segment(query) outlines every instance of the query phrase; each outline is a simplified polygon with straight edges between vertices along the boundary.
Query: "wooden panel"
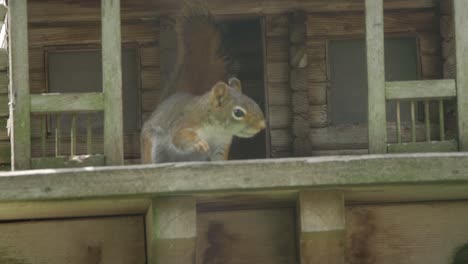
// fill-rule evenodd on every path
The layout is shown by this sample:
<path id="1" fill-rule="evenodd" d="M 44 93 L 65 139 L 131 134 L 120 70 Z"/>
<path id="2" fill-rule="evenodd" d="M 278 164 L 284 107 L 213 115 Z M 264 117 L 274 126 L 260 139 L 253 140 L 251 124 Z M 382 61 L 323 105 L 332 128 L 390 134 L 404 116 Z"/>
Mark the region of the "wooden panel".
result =
<path id="1" fill-rule="evenodd" d="M 202 212 L 198 214 L 197 227 L 198 231 L 196 264 L 208 263 L 239 264 L 255 263 L 264 264 L 297 263 L 295 236 L 296 232 L 295 221 L 295 213 L 293 208 L 285 208 L 281 209 L 266 209 Z"/>
<path id="2" fill-rule="evenodd" d="M 144 235 L 144 221 L 142 216 L 133 216 L 129 217 L 121 217 L 71 220 L 6 223 L 0 225 L 2 236 L 0 240 L 0 263 L 37 263 L 60 264 L 66 263 L 75 264 L 101 263 L 106 264 L 140 264 L 145 262 Z"/>
<path id="3" fill-rule="evenodd" d="M 456 91 L 455 80 L 424 80 L 420 81 L 405 81 L 385 82 L 385 96 L 387 100 L 392 99 L 408 99 L 429 98 L 433 98 L 456 97 Z"/>
<path id="4" fill-rule="evenodd" d="M 9 141 L 0 141 L 0 164 L 7 164 L 11 163 L 11 146 Z"/>
<path id="5" fill-rule="evenodd" d="M 51 94 L 31 95 L 31 112 L 37 113 L 58 112 L 72 112 L 95 111 L 102 111 L 104 108 L 103 97 L 102 93 L 66 93 L 62 94 Z"/>
<path id="6" fill-rule="evenodd" d="M 233 2 L 226 0 L 209 0 L 207 5 L 212 12 L 217 15 L 274 14 L 282 13 L 297 9 L 303 9 L 313 12 L 361 11 L 364 9 L 362 1 L 349 0 L 319 1 L 285 1 L 279 0 L 257 1 L 249 1 L 245 0 Z M 30 9 L 28 10 L 31 14 L 31 20 L 36 23 L 62 21 L 99 21 L 99 17 L 98 4 L 94 1 L 72 1 L 50 0 L 46 1 L 42 0 L 32 0 Z M 141 0 L 137 1 L 125 0 L 122 3 L 122 16 L 125 20 L 148 19 L 153 19 L 163 14 L 171 13 L 180 9 L 180 1 L 168 0 L 163 1 Z M 385 2 L 385 8 L 389 10 L 399 9 L 428 8 L 435 8 L 439 2 L 435 0 L 389 0 Z"/>
<path id="7" fill-rule="evenodd" d="M 6 72 L 0 72 L 0 94 L 4 94 L 8 93 L 9 81 L 9 80 L 8 76 Z"/>
<path id="8" fill-rule="evenodd" d="M 154 45 L 150 46 L 140 47 L 141 65 L 143 67 L 151 67 L 158 66 L 160 61 L 159 58 L 159 51 L 158 46 Z"/>
<path id="9" fill-rule="evenodd" d="M 106 157 L 106 164 L 111 165 L 123 165 L 123 110 L 122 86 L 121 41 L 120 0 L 102 0 L 101 4 L 102 18 L 102 59 L 103 81 L 104 107 L 104 153 Z"/>
<path id="10" fill-rule="evenodd" d="M 119 199 L 114 197 L 110 199 L 73 200 L 60 201 L 29 201 L 25 202 L 1 203 L 0 218 L 1 221 L 23 220 L 42 219 L 40 220 L 59 218 L 86 217 L 109 216 L 137 214 L 142 215 L 146 212 L 151 200 L 144 198 L 135 198 Z"/>
<path id="11" fill-rule="evenodd" d="M 291 103 L 291 92 L 289 88 L 289 84 L 287 83 L 270 83 L 268 86 L 268 100 L 269 100 L 268 104 L 270 107 L 276 105 L 290 105 Z"/>
<path id="12" fill-rule="evenodd" d="M 468 33 L 466 29 L 468 28 L 468 20 L 465 15 L 468 13 L 468 1 L 462 0 L 453 0 L 454 6 L 455 31 L 456 47 L 456 72 L 457 94 L 458 131 L 459 145 L 460 151 L 468 151 L 468 113 L 468 88 Z"/>
<path id="13" fill-rule="evenodd" d="M 274 147 L 292 147 L 293 140 L 292 136 L 292 132 L 291 129 L 286 128 L 284 129 L 273 129 L 270 131 L 271 145 Z"/>
<path id="14" fill-rule="evenodd" d="M 141 71 L 141 82 L 142 90 L 156 90 L 161 89 L 161 75 L 160 68 L 158 67 L 152 67 L 148 68 L 143 68 Z"/>
<path id="15" fill-rule="evenodd" d="M 268 82 L 288 82 L 289 78 L 289 66 L 287 62 L 283 62 L 285 63 L 271 63 L 267 64 L 267 70 L 266 68 L 267 74 L 267 78 Z"/>
<path id="16" fill-rule="evenodd" d="M 385 86 L 384 40 L 383 0 L 366 0 L 366 40 L 367 62 L 368 96 L 368 126 L 369 148 L 369 153 L 373 154 L 386 152 L 386 144 L 387 139 L 386 128 Z"/>
<path id="17" fill-rule="evenodd" d="M 340 15 L 340 19 L 336 19 L 336 16 L 331 16 L 328 14 L 313 14 L 308 17 L 308 35 L 319 36 L 349 36 L 364 35 L 365 31 L 365 19 L 364 15 L 357 13 L 344 13 Z M 437 32 L 439 24 L 437 15 L 431 10 L 417 12 L 413 11 L 399 12 L 390 12 L 385 14 L 384 23 L 385 33 L 418 32 Z"/>
<path id="18" fill-rule="evenodd" d="M 270 128 L 274 129 L 281 128 L 289 127 L 291 125 L 293 116 L 291 110 L 289 106 L 270 106 L 269 109 L 269 116 L 270 120 L 269 122 Z"/>
<path id="19" fill-rule="evenodd" d="M 466 222 L 468 215 L 468 202 L 442 202 L 440 203 L 381 205 L 348 206 L 346 211 L 347 249 L 347 263 L 352 264 L 372 263 L 387 264 L 393 263 L 406 264 L 429 264 L 452 263 L 453 256 L 457 249 L 468 242 L 468 226 Z"/>
<path id="20" fill-rule="evenodd" d="M 0 117 L 5 117 L 9 116 L 9 101 L 8 94 L 0 94 Z"/>
<path id="21" fill-rule="evenodd" d="M 322 192 L 304 191 L 299 194 L 298 210 L 299 216 L 300 255 L 302 264 L 327 263 L 344 264 L 345 251 L 344 249 L 345 235 L 344 231 L 345 227 L 345 218 L 344 197 L 342 192 Z"/>
<path id="22" fill-rule="evenodd" d="M 154 264 L 165 263 L 170 264 L 187 264 L 192 263 L 195 256 L 195 250 L 197 230 L 197 224 L 196 203 L 194 197 L 175 197 L 171 198 L 160 198 L 154 199 L 146 215 L 147 249 L 148 255 L 147 264 Z"/>
<path id="23" fill-rule="evenodd" d="M 455 141 L 436 141 L 432 142 L 419 142 L 413 143 L 391 144 L 388 145 L 388 153 L 402 153 L 407 152 L 405 153 L 428 152 L 454 152 L 458 150 L 458 143 Z"/>
<path id="24" fill-rule="evenodd" d="M 13 142 L 12 151 L 14 157 L 12 160 L 12 169 L 30 169 L 31 148 L 30 135 L 30 101 L 28 51 L 28 33 L 27 0 L 17 0 L 9 3 L 9 38 L 10 74 L 11 94 L 14 94 L 13 102 L 10 105 L 12 116 L 11 142 Z"/>
<path id="25" fill-rule="evenodd" d="M 33 26 L 30 28 L 29 37 L 30 41 L 29 45 L 34 48 L 38 47 L 55 45 L 86 44 L 99 44 L 101 41 L 100 27 L 98 23 L 92 23 L 88 24 L 84 23 L 78 23 L 74 24 L 49 24 Z M 154 23 L 155 22 L 140 22 L 136 23 L 122 23 L 122 42 L 152 43 L 157 41 L 159 36 L 158 29 Z"/>

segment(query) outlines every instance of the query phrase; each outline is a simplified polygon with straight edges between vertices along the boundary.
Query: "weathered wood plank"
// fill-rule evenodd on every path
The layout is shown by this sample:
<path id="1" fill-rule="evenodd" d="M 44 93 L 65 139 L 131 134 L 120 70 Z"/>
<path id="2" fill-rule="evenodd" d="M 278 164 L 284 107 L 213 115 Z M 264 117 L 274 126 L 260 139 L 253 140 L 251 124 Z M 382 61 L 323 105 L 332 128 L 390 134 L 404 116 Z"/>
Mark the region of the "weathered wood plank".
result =
<path id="1" fill-rule="evenodd" d="M 420 142 L 416 142 L 396 144 L 388 144 L 388 153 L 406 153 L 429 152 L 456 152 L 458 149 L 458 142 L 451 140 L 449 141 L 442 141 Z"/>
<path id="2" fill-rule="evenodd" d="M 154 194 L 153 195 L 185 194 L 216 191 L 221 192 L 236 191 L 289 190 L 314 186 L 314 188 L 347 187 L 361 185 L 382 187 L 409 184 L 445 184 L 468 185 L 468 153 L 434 153 L 428 154 L 372 155 L 365 156 L 310 158 L 297 159 L 259 160 L 233 162 L 188 163 L 149 165 L 138 165 L 122 167 L 85 168 L 71 169 L 41 170 L 0 173 L 0 201 L 13 201 L 39 199 L 66 199 Z M 465 186 L 464 196 L 468 196 Z"/>
<path id="3" fill-rule="evenodd" d="M 364 5 L 362 1 L 346 0 L 322 1 L 302 1 L 298 0 L 290 1 L 277 0 L 259 1 L 249 1 L 245 0 L 233 2 L 226 0 L 210 0 L 206 2 L 210 11 L 217 15 L 244 15 L 279 14 L 299 9 L 312 12 L 329 12 L 352 11 L 360 11 L 364 10 Z M 53 22 L 94 21 L 99 21 L 98 4 L 92 1 L 88 1 L 85 3 L 73 1 L 50 0 L 46 1 L 34 0 L 30 3 L 31 21 L 35 23 Z M 169 0 L 159 1 L 146 0 L 140 1 L 122 0 L 122 18 L 126 20 L 151 19 L 166 14 L 175 12 L 180 9 L 180 1 Z M 387 0 L 384 6 L 386 10 L 411 9 L 432 8 L 437 7 L 439 1 L 433 0 Z"/>
<path id="4" fill-rule="evenodd" d="M 0 3 L 0 21 L 2 21 L 3 22 L 5 18 L 5 16 L 7 12 L 7 8 L 4 3 Z"/>
<path id="5" fill-rule="evenodd" d="M 396 99 L 406 99 L 439 98 L 456 97 L 456 87 L 455 80 L 445 79 L 443 80 L 432 80 L 410 81 L 401 81 L 385 82 L 385 96 L 387 100 Z"/>
<path id="6" fill-rule="evenodd" d="M 100 111 L 104 110 L 104 97 L 102 93 L 72 93 L 56 94 L 52 93 L 50 94 L 42 94 L 38 95 L 34 94 L 30 96 L 31 104 L 31 112 L 36 113 L 61 112 L 73 112 L 96 111 Z"/>
<path id="7" fill-rule="evenodd" d="M 246 207 L 237 208 L 229 210 L 225 204 L 218 209 L 199 212 L 197 216 L 197 249 L 196 260 L 192 263 L 212 263 L 235 264 L 245 263 L 266 264 L 298 263 L 297 259 L 296 230 L 296 220 L 294 204 L 286 206 L 284 201 L 279 201 L 263 206 L 250 196 L 250 200 L 245 200 Z M 236 196 L 240 199 L 245 199 L 245 196 Z"/>
<path id="8" fill-rule="evenodd" d="M 326 36 L 343 38 L 343 36 L 359 36 L 365 34 L 365 17 L 360 13 L 350 12 L 344 13 L 340 13 L 340 19 L 336 19 L 336 16 L 332 16 L 329 14 L 323 14 L 314 12 L 314 13 L 308 16 L 308 36 L 322 37 Z M 387 12 L 383 18 L 385 24 L 384 29 L 385 33 L 419 33 L 423 32 L 430 33 L 434 33 L 438 32 L 439 24 L 439 18 L 433 10 L 422 10 L 417 12 L 413 10 L 406 10 L 408 11 L 391 12 Z"/>
<path id="9" fill-rule="evenodd" d="M 31 26 L 29 35 L 30 41 L 29 45 L 33 48 L 39 48 L 44 46 L 63 45 L 68 45 L 71 43 L 78 43 L 82 45 L 86 44 L 97 45 L 101 42 L 100 28 L 98 23 L 92 23 L 88 24 L 84 23 L 76 23 L 70 24 L 42 24 L 35 26 Z M 122 41 L 125 42 L 154 43 L 158 41 L 159 37 L 158 27 L 156 25 L 153 21 L 140 22 L 136 23 L 124 23 L 121 25 L 122 33 Z"/>
<path id="10" fill-rule="evenodd" d="M 194 263 L 196 246 L 197 228 L 196 205 L 195 198 L 191 197 L 175 197 L 171 198 L 160 198 L 154 199 L 146 214 L 147 264 L 163 263 L 172 264 L 178 263 L 185 264 Z"/>
<path id="11" fill-rule="evenodd" d="M 397 263 L 402 264 L 431 264 L 448 263 L 453 264 L 458 262 L 453 262 L 455 252 L 468 241 L 468 226 L 466 222 L 468 215 L 468 205 L 466 201 L 458 202 L 445 202 L 411 203 L 379 205 L 363 205 L 347 206 L 346 213 L 346 225 L 347 239 L 346 247 L 347 263 L 352 264 L 372 263 L 387 264 Z M 468 263 L 464 261 L 459 263 Z"/>
<path id="12" fill-rule="evenodd" d="M 0 228 L 2 235 L 0 242 L 0 263 L 45 263 L 54 264 L 71 263 L 80 264 L 103 263 L 145 263 L 144 234 L 144 220 L 142 216 L 122 216 L 120 217 L 112 217 L 60 220 L 1 223 Z"/>
<path id="13" fill-rule="evenodd" d="M 8 92 L 9 80 L 8 76 L 6 72 L 0 72 L 0 94 L 7 94 Z"/>
<path id="14" fill-rule="evenodd" d="M 64 157 L 66 156 L 58 157 L 37 157 L 31 159 L 31 167 L 34 169 L 59 168 L 87 167 L 94 166 L 105 166 L 105 157 L 102 155 L 82 155 L 78 156 Z"/>
<path id="15" fill-rule="evenodd" d="M 9 104 L 8 94 L 0 94 L 0 117 L 5 117 L 9 116 Z"/>
<path id="16" fill-rule="evenodd" d="M 366 39 L 368 82 L 368 119 L 369 153 L 385 153 L 387 137 L 386 132 L 386 118 L 385 95 L 385 76 L 384 53 L 384 37 L 383 4 L 383 0 L 366 0 Z"/>
<path id="17" fill-rule="evenodd" d="M 10 112 L 12 120 L 11 136 L 12 148 L 12 167 L 14 170 L 30 168 L 31 147 L 30 132 L 31 134 L 30 121 L 30 101 L 29 78 L 28 45 L 28 25 L 27 0 L 17 0 L 9 2 L 9 13 L 8 17 L 9 33 L 10 79 L 11 89 L 10 94 L 14 96 L 10 105 Z"/>
<path id="18" fill-rule="evenodd" d="M 458 130 L 459 146 L 460 150 L 464 151 L 468 151 L 468 113 L 468 88 L 468 33 L 466 29 L 468 28 L 468 21 L 465 16 L 468 12 L 468 1 L 462 0 L 453 0 L 454 8 L 455 33 L 456 53 L 456 71 L 457 93 Z"/>
<path id="19" fill-rule="evenodd" d="M 7 68 L 8 66 L 9 61 L 8 58 L 8 54 L 6 50 L 7 49 L 0 48 L 0 69 L 3 70 Z"/>
<path id="20" fill-rule="evenodd" d="M 121 43 L 120 0 L 101 0 L 102 27 L 102 58 L 103 80 L 104 108 L 104 153 L 106 157 L 106 164 L 111 165 L 123 165 L 123 109 L 122 86 Z"/>
<path id="21" fill-rule="evenodd" d="M 299 228 L 300 232 L 299 239 L 301 262 L 305 264 L 320 263 L 330 263 L 343 264 L 345 259 L 345 252 L 344 248 L 345 240 L 345 214 L 344 197 L 342 192 L 325 192 L 301 191 L 298 200 Z"/>

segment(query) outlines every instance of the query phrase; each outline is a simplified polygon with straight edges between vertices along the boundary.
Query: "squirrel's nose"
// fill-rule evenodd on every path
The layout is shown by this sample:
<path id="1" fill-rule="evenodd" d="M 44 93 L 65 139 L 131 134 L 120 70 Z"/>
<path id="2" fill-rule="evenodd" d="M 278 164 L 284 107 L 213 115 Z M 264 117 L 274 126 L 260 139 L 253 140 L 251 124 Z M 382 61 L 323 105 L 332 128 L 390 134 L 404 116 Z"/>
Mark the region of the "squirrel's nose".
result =
<path id="1" fill-rule="evenodd" d="M 266 128 L 266 125 L 265 120 L 261 120 L 258 124 L 258 129 L 261 130 Z"/>

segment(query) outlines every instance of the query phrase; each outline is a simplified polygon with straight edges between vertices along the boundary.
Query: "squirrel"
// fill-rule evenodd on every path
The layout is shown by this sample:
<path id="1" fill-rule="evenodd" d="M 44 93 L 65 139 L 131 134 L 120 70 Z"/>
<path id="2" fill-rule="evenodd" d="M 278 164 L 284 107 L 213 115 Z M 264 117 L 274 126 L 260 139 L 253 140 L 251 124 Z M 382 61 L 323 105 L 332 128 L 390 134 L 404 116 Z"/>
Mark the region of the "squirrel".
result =
<path id="1" fill-rule="evenodd" d="M 227 82 L 223 81 L 229 74 L 232 58 L 227 54 L 229 49 L 226 45 L 226 40 L 221 29 L 205 7 L 186 2 L 184 15 L 176 20 L 177 48 L 178 55 L 174 68 L 163 90 L 163 100 L 142 127 L 141 138 L 141 163 L 155 163 L 189 161 L 206 161 L 227 160 L 231 143 L 233 136 L 244 138 L 252 137 L 266 127 L 264 115 L 258 104 L 242 93 L 241 81 L 234 77 L 229 78 Z"/>

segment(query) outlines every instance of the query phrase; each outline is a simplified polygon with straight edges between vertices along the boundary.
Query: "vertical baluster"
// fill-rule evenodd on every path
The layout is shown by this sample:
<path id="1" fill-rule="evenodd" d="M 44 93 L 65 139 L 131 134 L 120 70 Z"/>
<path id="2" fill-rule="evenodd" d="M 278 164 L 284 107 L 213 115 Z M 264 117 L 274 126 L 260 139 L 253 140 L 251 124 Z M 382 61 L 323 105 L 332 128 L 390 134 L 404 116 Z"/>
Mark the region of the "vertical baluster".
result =
<path id="1" fill-rule="evenodd" d="M 90 155 L 92 154 L 92 121 L 93 113 L 89 113 L 87 116 L 87 154 Z"/>
<path id="2" fill-rule="evenodd" d="M 444 103 L 443 99 L 440 99 L 439 102 L 439 118 L 440 140 L 443 141 L 445 140 L 445 128 L 444 111 Z"/>
<path id="3" fill-rule="evenodd" d="M 396 100 L 396 123 L 397 127 L 396 131 L 397 135 L 397 141 L 398 143 L 402 143 L 401 132 L 401 119 L 400 104 L 400 100 Z"/>
<path id="4" fill-rule="evenodd" d="M 411 136 L 412 142 L 416 142 L 416 128 L 415 105 L 415 101 L 413 100 L 410 101 L 411 115 Z"/>
<path id="5" fill-rule="evenodd" d="M 46 126 L 46 119 L 47 115 L 42 115 L 40 116 L 41 120 L 41 126 L 40 137 L 41 143 L 41 153 L 42 157 L 45 157 L 46 155 L 46 133 L 47 135 Z"/>
<path id="6" fill-rule="evenodd" d="M 71 141 L 71 145 L 70 152 L 71 156 L 77 155 L 76 154 L 76 113 L 73 113 L 72 115 L 71 126 L 70 135 Z"/>
<path id="7" fill-rule="evenodd" d="M 55 136 L 55 154 L 57 157 L 60 156 L 61 142 L 61 115 L 62 114 L 58 113 L 56 115 L 56 119 Z"/>
<path id="8" fill-rule="evenodd" d="M 426 141 L 428 141 L 428 143 L 431 139 L 430 122 L 430 105 L 428 100 L 425 100 L 424 103 L 424 111 L 425 121 L 426 137 Z"/>

